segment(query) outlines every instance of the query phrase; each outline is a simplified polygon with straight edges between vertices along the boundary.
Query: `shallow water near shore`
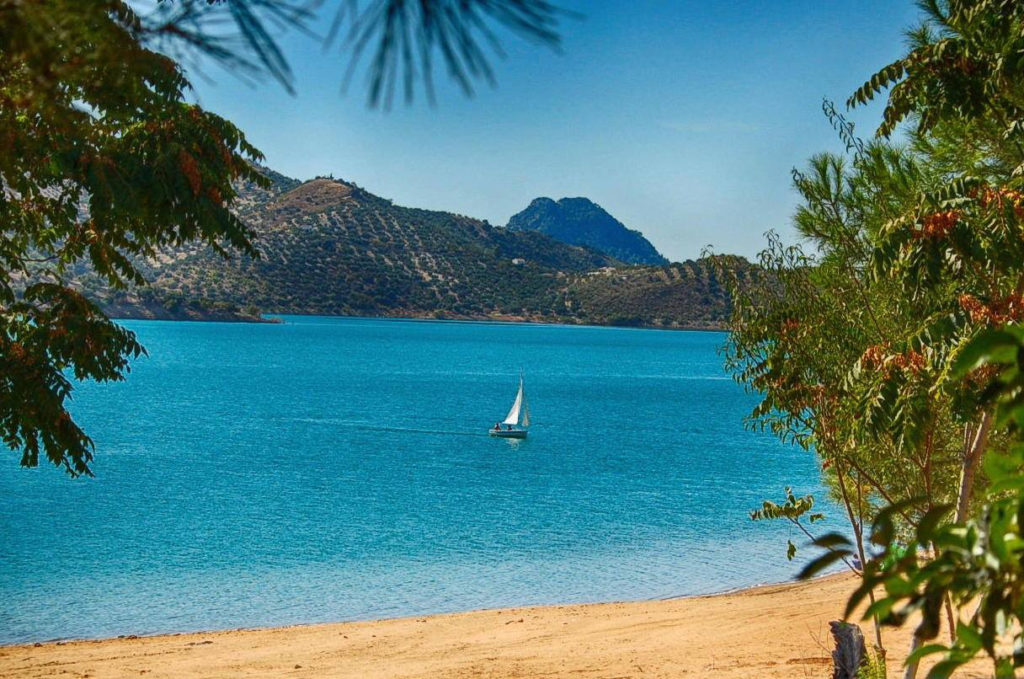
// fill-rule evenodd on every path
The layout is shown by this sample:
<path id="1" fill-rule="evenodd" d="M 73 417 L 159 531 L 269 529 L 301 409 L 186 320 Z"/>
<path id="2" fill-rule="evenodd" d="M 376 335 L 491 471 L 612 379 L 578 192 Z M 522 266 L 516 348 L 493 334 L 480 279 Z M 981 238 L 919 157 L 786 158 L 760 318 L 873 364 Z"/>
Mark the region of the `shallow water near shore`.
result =
<path id="1" fill-rule="evenodd" d="M 791 578 L 800 566 L 785 559 L 785 540 L 803 541 L 789 526 L 750 522 L 747 513 L 767 497 L 779 499 L 784 486 L 825 498 L 813 456 L 741 426 L 755 400 L 724 375 L 718 353 L 725 334 L 584 327 L 303 317 L 286 317 L 283 324 L 127 322 L 149 350 L 125 383 L 78 386 L 72 411 L 96 442 L 95 478 L 70 480 L 53 467 L 20 470 L 14 452 L 0 456 L 0 643 L 378 618 L 514 605 L 656 598 L 712 592 Z M 486 431 L 510 406 L 522 368 L 534 424 L 524 442 L 491 439 Z"/>

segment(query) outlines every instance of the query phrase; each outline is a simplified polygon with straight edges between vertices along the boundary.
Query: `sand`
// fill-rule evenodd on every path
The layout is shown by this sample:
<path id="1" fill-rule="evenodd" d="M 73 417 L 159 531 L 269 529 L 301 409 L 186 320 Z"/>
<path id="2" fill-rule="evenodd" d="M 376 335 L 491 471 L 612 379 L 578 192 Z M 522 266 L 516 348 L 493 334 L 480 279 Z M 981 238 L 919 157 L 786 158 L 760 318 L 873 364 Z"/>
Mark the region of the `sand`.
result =
<path id="1" fill-rule="evenodd" d="M 503 609 L 393 620 L 0 647 L 0 676 L 10 679 L 33 677 L 96 677 L 195 678 L 200 677 L 391 678 L 536 677 L 619 678 L 623 677 L 822 678 L 830 676 L 828 620 L 837 618 L 856 579 L 843 573 L 807 583 L 760 587 L 723 595 L 659 601 Z M 899 664 L 909 644 L 909 630 L 887 631 L 886 642 L 890 649 L 890 677 L 899 676 Z M 973 669 L 957 677 L 990 677 L 985 664 L 976 663 Z"/>

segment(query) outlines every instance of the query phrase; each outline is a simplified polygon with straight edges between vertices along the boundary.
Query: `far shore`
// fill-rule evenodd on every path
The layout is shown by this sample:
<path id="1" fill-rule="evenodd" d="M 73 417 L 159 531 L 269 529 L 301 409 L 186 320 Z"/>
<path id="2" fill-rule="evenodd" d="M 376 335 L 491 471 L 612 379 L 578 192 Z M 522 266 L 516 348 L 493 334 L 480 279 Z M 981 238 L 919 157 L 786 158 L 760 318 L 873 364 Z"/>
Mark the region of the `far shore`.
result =
<path id="1" fill-rule="evenodd" d="M 210 314 L 195 310 L 191 315 L 170 316 L 151 313 L 144 314 L 126 313 L 122 310 L 110 310 L 110 317 L 119 321 L 155 320 L 164 321 L 241 323 L 280 323 L 280 317 L 289 316 L 374 320 L 485 323 L 520 325 L 544 325 L 574 327 L 591 327 L 656 330 L 711 332 L 726 332 L 726 325 L 672 325 L 605 323 L 564 318 L 502 314 L 477 316 L 449 314 L 438 315 L 433 312 L 401 312 L 385 315 L 350 315 L 285 312 L 262 313 L 258 316 Z"/>
<path id="2" fill-rule="evenodd" d="M 0 676 L 15 679 L 59 676 L 109 678 L 292 677 L 318 679 L 341 677 L 421 678 L 618 677 L 824 678 L 831 675 L 829 621 L 838 619 L 857 579 L 846 572 L 803 583 L 762 586 L 725 594 L 639 602 L 527 607 L 376 621 L 36 644 L 0 647 Z M 886 631 L 890 677 L 897 676 L 909 645 L 911 627 Z M 955 677 L 974 679 L 991 675 L 990 667 L 978 660 Z M 870 644 L 871 627 L 861 623 Z"/>

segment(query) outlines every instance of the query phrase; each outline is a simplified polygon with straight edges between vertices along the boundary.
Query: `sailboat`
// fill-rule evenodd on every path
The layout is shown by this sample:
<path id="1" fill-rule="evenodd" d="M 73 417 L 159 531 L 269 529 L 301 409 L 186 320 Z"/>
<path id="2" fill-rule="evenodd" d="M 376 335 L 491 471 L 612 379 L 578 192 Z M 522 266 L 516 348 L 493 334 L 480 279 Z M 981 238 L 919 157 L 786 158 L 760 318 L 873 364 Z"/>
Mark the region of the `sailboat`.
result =
<path id="1" fill-rule="evenodd" d="M 530 424 L 529 406 L 525 395 L 523 378 L 521 374 L 517 394 L 514 402 L 505 419 L 489 430 L 490 436 L 503 438 L 522 439 L 527 438 L 527 429 Z"/>

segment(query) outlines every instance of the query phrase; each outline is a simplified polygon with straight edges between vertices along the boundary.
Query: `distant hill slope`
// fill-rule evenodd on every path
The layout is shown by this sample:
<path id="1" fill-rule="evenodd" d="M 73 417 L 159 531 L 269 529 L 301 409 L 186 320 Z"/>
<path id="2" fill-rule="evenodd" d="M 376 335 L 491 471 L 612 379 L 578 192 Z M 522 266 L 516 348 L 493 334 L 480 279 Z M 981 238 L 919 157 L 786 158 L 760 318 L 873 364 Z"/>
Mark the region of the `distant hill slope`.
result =
<path id="1" fill-rule="evenodd" d="M 537 231 L 548 235 L 564 243 L 588 246 L 630 264 L 667 264 L 668 262 L 639 231 L 629 229 L 598 205 L 586 198 L 563 198 L 558 201 L 543 197 L 533 200 L 527 208 L 510 218 L 507 228 L 513 231 Z"/>
<path id="2" fill-rule="evenodd" d="M 709 259 L 656 266 L 605 268 L 574 277 L 565 294 L 576 314 L 595 324 L 627 326 L 710 329 L 723 327 L 732 312 L 727 281 L 722 280 Z M 741 257 L 720 256 L 719 264 L 731 271 L 743 282 L 758 274 L 757 270 Z"/>
<path id="3" fill-rule="evenodd" d="M 250 186 L 242 188 L 235 210 L 252 226 L 261 258 L 237 257 L 225 261 L 207 247 L 193 246 L 165 251 L 159 257 L 139 263 L 150 285 L 127 291 L 111 291 L 95 273 L 76 271 L 78 286 L 113 314 L 122 317 L 236 320 L 264 313 L 282 313 L 527 320 L 683 327 L 718 327 L 728 318 L 728 296 L 706 261 L 655 267 L 623 267 L 622 262 L 590 248 L 565 244 L 537 231 L 513 231 L 460 215 L 397 206 L 350 183 L 324 177 L 302 182 L 268 171 L 273 185 L 267 189 Z"/>

